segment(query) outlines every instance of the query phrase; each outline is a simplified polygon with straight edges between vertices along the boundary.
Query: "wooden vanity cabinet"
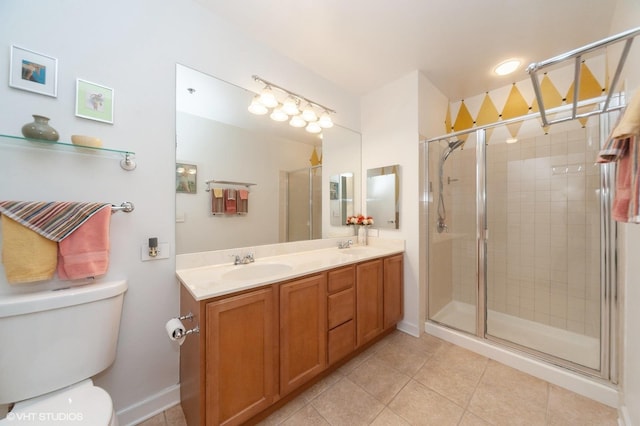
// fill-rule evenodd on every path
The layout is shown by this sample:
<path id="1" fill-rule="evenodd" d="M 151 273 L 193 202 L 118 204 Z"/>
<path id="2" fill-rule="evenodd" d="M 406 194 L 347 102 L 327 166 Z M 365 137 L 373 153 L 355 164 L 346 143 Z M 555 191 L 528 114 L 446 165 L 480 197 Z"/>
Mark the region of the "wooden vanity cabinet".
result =
<path id="1" fill-rule="evenodd" d="M 327 273 L 323 273 L 279 284 L 280 298 L 280 396 L 284 396 L 323 371 L 327 366 L 326 345 L 327 316 L 326 299 Z"/>
<path id="2" fill-rule="evenodd" d="M 206 424 L 218 425 L 239 424 L 270 406 L 276 394 L 274 367 L 274 349 L 276 345 L 276 337 L 274 331 L 275 318 L 273 288 L 269 287 L 206 303 L 206 351 L 205 380 Z"/>
<path id="3" fill-rule="evenodd" d="M 356 340 L 358 348 L 383 332 L 383 259 L 377 259 L 357 264 L 356 269 Z"/>
<path id="4" fill-rule="evenodd" d="M 404 314 L 403 307 L 403 289 L 404 285 L 403 280 L 403 254 L 398 254 L 384 259 L 383 268 L 384 273 L 383 288 L 383 326 L 385 330 L 394 326 L 402 319 Z"/>
<path id="5" fill-rule="evenodd" d="M 352 265 L 347 267 L 335 269 L 328 272 L 327 299 L 327 321 L 328 325 L 327 342 L 327 353 L 329 366 L 353 352 L 356 346 L 355 323 L 355 266 Z"/>
<path id="6" fill-rule="evenodd" d="M 343 267 L 238 293 L 200 301 L 196 301 L 185 287 L 181 286 L 180 310 L 183 314 L 193 312 L 194 322 L 184 322 L 187 327 L 199 326 L 201 333 L 189 335 L 180 349 L 181 402 L 188 425 L 237 425 L 260 418 L 269 407 L 281 400 L 294 397 L 298 391 L 326 370 L 357 352 L 358 348 L 374 340 L 403 318 L 403 255 L 399 254 Z"/>

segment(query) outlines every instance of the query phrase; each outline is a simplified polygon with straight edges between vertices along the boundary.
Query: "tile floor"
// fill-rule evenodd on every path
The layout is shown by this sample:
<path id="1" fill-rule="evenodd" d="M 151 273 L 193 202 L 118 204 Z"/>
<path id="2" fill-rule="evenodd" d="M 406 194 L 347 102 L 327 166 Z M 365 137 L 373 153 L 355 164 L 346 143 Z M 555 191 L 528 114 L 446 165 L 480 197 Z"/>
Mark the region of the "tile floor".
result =
<path id="1" fill-rule="evenodd" d="M 617 425 L 617 414 L 616 410 L 429 335 L 416 338 L 400 332 L 395 332 L 347 363 L 264 420 L 260 425 L 343 425 L 347 426 L 364 425 L 458 425 L 462 426 L 489 425 L 580 425 Z M 142 423 L 143 426 L 164 425 L 186 425 L 180 407 L 176 406 Z"/>

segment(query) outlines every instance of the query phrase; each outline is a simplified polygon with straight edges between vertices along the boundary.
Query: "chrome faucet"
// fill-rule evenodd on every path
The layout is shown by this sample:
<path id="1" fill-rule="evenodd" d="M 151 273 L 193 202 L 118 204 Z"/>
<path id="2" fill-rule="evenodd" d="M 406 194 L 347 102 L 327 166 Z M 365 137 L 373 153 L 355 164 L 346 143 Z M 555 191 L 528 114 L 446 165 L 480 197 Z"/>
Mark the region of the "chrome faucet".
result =
<path id="1" fill-rule="evenodd" d="M 341 249 L 349 248 L 353 243 L 353 241 L 352 240 L 348 240 L 346 241 L 342 241 L 338 242 L 338 248 Z"/>
<path id="2" fill-rule="evenodd" d="M 244 256 L 245 257 L 240 257 L 240 255 L 232 255 L 230 256 L 234 258 L 234 265 L 246 264 L 255 262 L 255 258 L 253 253 L 249 253 Z"/>

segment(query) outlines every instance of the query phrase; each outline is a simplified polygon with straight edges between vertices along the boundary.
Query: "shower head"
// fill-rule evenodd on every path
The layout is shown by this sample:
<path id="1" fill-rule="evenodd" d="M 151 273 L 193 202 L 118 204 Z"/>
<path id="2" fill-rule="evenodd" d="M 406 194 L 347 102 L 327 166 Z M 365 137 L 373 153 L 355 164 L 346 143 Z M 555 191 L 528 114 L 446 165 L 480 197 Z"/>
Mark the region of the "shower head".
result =
<path id="1" fill-rule="evenodd" d="M 444 162 L 453 151 L 465 143 L 464 142 L 463 140 L 457 139 L 459 140 L 455 140 L 448 143 L 448 147 L 441 157 L 441 163 L 445 163 Z"/>
<path id="2" fill-rule="evenodd" d="M 454 141 L 449 142 L 449 149 L 452 151 L 456 149 L 464 143 L 464 141 L 459 139 Z"/>

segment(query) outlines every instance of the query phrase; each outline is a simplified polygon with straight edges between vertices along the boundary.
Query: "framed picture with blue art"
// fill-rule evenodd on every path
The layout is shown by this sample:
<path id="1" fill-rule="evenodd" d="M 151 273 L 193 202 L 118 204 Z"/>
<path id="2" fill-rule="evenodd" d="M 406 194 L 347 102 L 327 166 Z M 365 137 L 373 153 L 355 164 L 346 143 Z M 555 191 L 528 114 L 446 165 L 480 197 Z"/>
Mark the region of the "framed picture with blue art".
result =
<path id="1" fill-rule="evenodd" d="M 49 56 L 20 47 L 12 45 L 10 52 L 10 63 L 9 86 L 15 88 L 54 97 L 57 97 L 57 59 Z"/>
<path id="2" fill-rule="evenodd" d="M 79 117 L 113 124 L 114 90 L 108 87 L 104 86 L 81 79 L 77 79 L 76 92 L 76 110 L 75 115 Z"/>

